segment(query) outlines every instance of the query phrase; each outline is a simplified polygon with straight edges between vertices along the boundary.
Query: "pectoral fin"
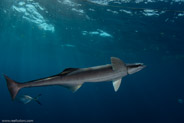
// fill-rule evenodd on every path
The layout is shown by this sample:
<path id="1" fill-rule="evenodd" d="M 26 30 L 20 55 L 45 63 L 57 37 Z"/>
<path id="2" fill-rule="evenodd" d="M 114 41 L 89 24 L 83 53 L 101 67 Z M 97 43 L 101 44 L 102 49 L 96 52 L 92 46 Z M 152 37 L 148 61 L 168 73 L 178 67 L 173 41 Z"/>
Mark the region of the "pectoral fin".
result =
<path id="1" fill-rule="evenodd" d="M 120 86 L 121 82 L 122 79 L 118 79 L 114 81 L 113 80 L 113 85 L 115 92 L 117 92 Z"/>

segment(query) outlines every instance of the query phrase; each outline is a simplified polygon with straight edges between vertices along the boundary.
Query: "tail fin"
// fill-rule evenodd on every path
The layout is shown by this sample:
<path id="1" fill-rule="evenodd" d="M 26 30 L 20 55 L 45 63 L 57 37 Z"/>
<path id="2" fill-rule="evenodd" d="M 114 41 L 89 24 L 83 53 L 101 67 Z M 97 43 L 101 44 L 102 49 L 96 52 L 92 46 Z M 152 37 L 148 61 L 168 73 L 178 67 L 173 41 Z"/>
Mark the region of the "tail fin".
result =
<path id="1" fill-rule="evenodd" d="M 39 100 L 35 99 L 35 100 L 39 105 L 43 105 L 42 104 Z"/>
<path id="2" fill-rule="evenodd" d="M 41 95 L 42 97 L 42 94 L 40 94 L 33 99 L 38 100 Z"/>
<path id="3" fill-rule="evenodd" d="M 42 97 L 42 94 L 39 94 L 39 95 L 34 98 L 34 99 L 38 104 L 42 105 L 42 103 L 38 100 L 41 95 Z"/>
<path id="4" fill-rule="evenodd" d="M 20 83 L 18 83 L 8 77 L 9 76 L 4 75 L 5 78 L 7 83 L 8 89 L 10 93 L 12 100 L 14 100 L 17 94 L 21 88 L 20 85 Z"/>

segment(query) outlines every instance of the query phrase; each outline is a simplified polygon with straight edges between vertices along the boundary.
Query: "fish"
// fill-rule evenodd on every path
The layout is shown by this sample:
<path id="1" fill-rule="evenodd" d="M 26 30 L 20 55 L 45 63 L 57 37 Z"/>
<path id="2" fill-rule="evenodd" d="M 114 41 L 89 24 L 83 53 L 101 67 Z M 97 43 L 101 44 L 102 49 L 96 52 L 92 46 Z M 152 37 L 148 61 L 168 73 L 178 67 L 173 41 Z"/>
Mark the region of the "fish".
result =
<path id="1" fill-rule="evenodd" d="M 39 95 L 34 98 L 28 95 L 23 95 L 16 97 L 16 101 L 20 103 L 27 104 L 31 102 L 31 101 L 35 101 L 36 102 L 40 105 L 42 105 L 39 100 L 38 100 L 41 95 L 40 93 Z"/>
<path id="2" fill-rule="evenodd" d="M 120 86 L 122 78 L 130 74 L 136 73 L 137 72 L 143 69 L 146 66 L 142 63 L 138 63 L 128 64 L 125 63 L 120 59 L 116 57 L 111 57 L 111 64 L 109 64 L 97 66 L 85 68 L 67 68 L 60 73 L 55 75 L 44 78 L 39 79 L 26 82 L 23 83 L 17 82 L 13 80 L 6 75 L 4 74 L 5 79 L 7 83 L 7 86 L 11 96 L 12 100 L 14 100 L 16 96 L 20 89 L 25 88 L 36 87 L 47 86 L 51 86 L 55 85 L 62 86 L 66 88 L 67 88 L 73 92 L 76 92 L 84 83 L 95 82 L 107 82 L 112 81 L 115 93 L 116 92 L 117 92 Z"/>

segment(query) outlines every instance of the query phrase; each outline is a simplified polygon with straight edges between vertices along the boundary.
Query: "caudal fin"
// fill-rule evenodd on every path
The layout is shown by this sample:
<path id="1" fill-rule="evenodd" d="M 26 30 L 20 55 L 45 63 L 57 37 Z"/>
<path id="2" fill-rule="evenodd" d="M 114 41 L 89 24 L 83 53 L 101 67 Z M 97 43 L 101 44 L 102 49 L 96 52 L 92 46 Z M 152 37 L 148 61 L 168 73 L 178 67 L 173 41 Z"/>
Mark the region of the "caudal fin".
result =
<path id="1" fill-rule="evenodd" d="M 42 105 L 42 103 L 38 100 L 41 95 L 42 97 L 42 94 L 39 94 L 39 95 L 34 98 L 33 98 L 38 104 Z"/>
<path id="2" fill-rule="evenodd" d="M 21 88 L 20 85 L 20 83 L 18 83 L 8 77 L 9 76 L 4 75 L 4 76 L 6 80 L 8 89 L 10 93 L 12 100 L 14 100 L 17 94 Z"/>
<path id="3" fill-rule="evenodd" d="M 38 100 L 41 95 L 42 97 L 42 94 L 38 94 L 40 95 L 37 95 L 34 99 Z"/>
<path id="4" fill-rule="evenodd" d="M 34 100 L 40 105 L 42 105 L 42 103 L 38 100 Z"/>

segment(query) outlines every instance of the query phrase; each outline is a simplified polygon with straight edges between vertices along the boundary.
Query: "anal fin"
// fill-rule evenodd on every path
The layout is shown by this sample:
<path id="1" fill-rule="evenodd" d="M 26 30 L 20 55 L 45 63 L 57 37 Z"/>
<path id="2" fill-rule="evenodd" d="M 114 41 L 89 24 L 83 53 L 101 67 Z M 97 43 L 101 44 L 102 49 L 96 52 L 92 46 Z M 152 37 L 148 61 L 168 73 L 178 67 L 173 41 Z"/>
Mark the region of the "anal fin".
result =
<path id="1" fill-rule="evenodd" d="M 83 84 L 62 84 L 64 85 L 60 85 L 72 91 L 73 93 L 77 91 L 82 85 Z"/>

